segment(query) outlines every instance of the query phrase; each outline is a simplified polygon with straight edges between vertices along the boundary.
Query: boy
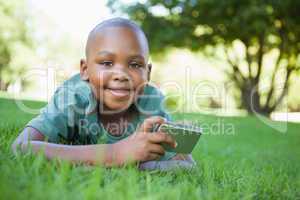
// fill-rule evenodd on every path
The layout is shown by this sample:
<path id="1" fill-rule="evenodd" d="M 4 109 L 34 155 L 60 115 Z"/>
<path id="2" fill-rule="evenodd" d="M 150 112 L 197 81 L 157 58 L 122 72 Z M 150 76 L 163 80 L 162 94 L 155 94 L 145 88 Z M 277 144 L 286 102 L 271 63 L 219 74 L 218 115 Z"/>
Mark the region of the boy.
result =
<path id="1" fill-rule="evenodd" d="M 57 89 L 52 99 L 39 116 L 30 121 L 12 145 L 14 151 L 19 147 L 22 152 L 28 151 L 30 146 L 34 154 L 41 150 L 48 159 L 58 158 L 76 163 L 82 163 L 94 165 L 113 166 L 120 166 L 131 163 L 140 163 L 140 169 L 158 169 L 165 170 L 180 165 L 184 167 L 189 167 L 195 164 L 190 155 L 181 155 L 165 151 L 160 143 L 166 143 L 172 147 L 176 146 L 175 141 L 168 135 L 161 132 L 151 133 L 154 125 L 163 123 L 166 119 L 171 120 L 161 107 L 163 96 L 157 89 L 149 85 L 151 66 L 148 62 L 149 51 L 147 38 L 142 30 L 134 23 L 128 20 L 120 18 L 114 18 L 103 22 L 96 26 L 89 34 L 86 46 L 86 59 L 80 60 L 80 74 L 74 76 Z M 175 161 L 165 162 L 170 159 Z"/>

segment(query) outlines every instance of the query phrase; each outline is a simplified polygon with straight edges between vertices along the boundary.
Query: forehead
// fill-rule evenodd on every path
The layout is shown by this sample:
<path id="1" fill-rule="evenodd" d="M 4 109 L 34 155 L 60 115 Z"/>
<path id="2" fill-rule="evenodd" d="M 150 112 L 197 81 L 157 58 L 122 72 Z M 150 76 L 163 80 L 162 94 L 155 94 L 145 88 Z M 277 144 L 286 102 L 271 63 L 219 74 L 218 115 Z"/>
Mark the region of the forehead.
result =
<path id="1" fill-rule="evenodd" d="M 96 54 L 101 51 L 105 51 L 110 52 L 114 54 L 120 55 L 121 54 L 125 56 L 127 55 L 136 54 L 142 55 L 146 59 L 148 56 L 148 45 L 146 39 L 144 35 L 133 29 L 129 27 L 111 26 L 106 27 L 102 27 L 98 30 L 91 34 L 87 44 L 87 55 L 91 56 Z"/>

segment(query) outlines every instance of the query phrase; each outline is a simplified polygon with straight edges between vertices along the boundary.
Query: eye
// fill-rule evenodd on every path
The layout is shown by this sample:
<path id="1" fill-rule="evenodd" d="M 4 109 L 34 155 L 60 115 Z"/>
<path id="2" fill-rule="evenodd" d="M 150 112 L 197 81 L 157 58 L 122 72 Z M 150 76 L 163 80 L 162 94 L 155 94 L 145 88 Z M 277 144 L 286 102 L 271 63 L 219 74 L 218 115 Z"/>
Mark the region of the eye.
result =
<path id="1" fill-rule="evenodd" d="M 140 68 L 144 67 L 144 65 L 136 62 L 131 62 L 129 65 L 130 68 Z"/>
<path id="2" fill-rule="evenodd" d="M 113 62 L 111 61 L 103 61 L 101 62 L 100 63 L 100 64 L 106 66 L 104 67 L 109 67 L 113 66 Z"/>

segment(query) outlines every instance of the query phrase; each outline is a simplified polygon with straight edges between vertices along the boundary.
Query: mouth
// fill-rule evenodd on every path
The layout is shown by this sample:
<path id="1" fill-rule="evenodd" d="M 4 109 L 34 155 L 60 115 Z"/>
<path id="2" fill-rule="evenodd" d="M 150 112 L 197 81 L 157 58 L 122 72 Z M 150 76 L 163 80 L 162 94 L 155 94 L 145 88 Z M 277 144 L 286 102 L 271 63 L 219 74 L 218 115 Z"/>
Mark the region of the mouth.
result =
<path id="1" fill-rule="evenodd" d="M 107 91 L 114 96 L 118 98 L 122 98 L 129 97 L 131 92 L 132 92 L 132 90 L 128 88 L 106 88 L 105 90 Z"/>

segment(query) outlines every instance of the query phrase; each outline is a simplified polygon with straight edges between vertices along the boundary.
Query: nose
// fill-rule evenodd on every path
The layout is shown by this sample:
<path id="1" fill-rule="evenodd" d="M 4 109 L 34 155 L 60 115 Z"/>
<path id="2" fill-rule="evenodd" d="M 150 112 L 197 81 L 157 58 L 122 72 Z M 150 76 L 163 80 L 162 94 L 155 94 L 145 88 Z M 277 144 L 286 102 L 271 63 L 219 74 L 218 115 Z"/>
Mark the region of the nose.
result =
<path id="1" fill-rule="evenodd" d="M 116 65 L 114 70 L 113 71 L 112 79 L 115 81 L 125 82 L 129 81 L 129 76 L 126 70 L 126 67 L 125 67 L 121 65 Z"/>

